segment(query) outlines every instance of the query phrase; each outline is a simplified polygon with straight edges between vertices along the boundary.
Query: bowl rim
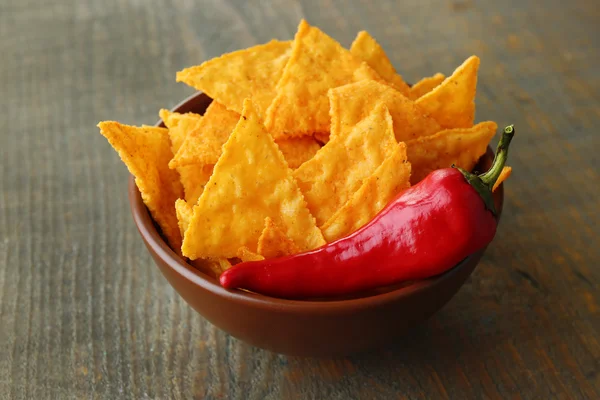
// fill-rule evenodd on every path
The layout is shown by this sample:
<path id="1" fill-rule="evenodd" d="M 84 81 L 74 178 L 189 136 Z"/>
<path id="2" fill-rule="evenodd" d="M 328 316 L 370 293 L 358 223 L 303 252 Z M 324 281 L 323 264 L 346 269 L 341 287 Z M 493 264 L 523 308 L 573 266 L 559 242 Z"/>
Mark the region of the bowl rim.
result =
<path id="1" fill-rule="evenodd" d="M 197 269 L 188 263 L 171 249 L 158 231 L 143 201 L 133 175 L 129 175 L 128 190 L 128 196 L 132 215 L 139 232 L 147 246 L 171 269 L 179 275 L 194 284 L 218 296 L 223 297 L 235 302 L 240 302 L 260 308 L 277 309 L 281 311 L 320 313 L 326 313 L 375 307 L 384 303 L 392 302 L 438 285 L 466 267 L 470 259 L 485 251 L 485 248 L 468 256 L 449 270 L 439 275 L 425 279 L 388 291 L 367 296 L 348 299 L 330 300 L 297 300 L 278 298 L 236 289 L 230 290 L 223 288 L 219 283 L 217 279 Z M 202 92 L 197 92 L 179 103 L 171 111 L 175 113 L 188 103 L 206 95 Z M 497 190 L 501 204 L 504 196 L 502 184 Z M 164 126 L 160 119 L 154 126 Z M 488 145 L 488 152 L 491 150 Z"/>

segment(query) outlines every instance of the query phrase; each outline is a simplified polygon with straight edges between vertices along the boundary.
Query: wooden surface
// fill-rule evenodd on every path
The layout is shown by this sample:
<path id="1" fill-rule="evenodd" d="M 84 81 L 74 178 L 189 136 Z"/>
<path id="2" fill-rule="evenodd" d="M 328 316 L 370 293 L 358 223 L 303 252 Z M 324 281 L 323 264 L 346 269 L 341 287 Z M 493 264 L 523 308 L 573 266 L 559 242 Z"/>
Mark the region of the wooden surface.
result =
<path id="1" fill-rule="evenodd" d="M 600 255 L 599 251 L 600 161 L 600 12 L 595 1 L 469 1 L 307 1 L 77 0 L 34 1 L 2 0 L 0 8 L 0 399 L 143 398 L 269 399 L 286 398 L 368 399 L 600 398 Z M 514 122 L 518 132 L 509 160 L 515 171 L 506 188 L 505 211 L 498 235 L 471 279 L 440 313 L 389 348 L 373 353 L 338 359 L 312 360 L 274 355 L 241 343 L 207 324 L 176 295 L 150 259 L 131 219 L 126 195 L 127 171 L 94 125 L 100 120 L 113 119 L 132 124 L 155 123 L 160 107 L 171 107 L 193 91 L 175 80 L 175 71 L 229 51 L 277 38 L 289 40 L 302 16 L 348 46 L 358 30 L 367 29 L 382 43 L 400 72 L 411 82 L 438 71 L 448 74 L 470 54 L 481 56 L 477 120 L 492 119 L 503 125 Z"/>

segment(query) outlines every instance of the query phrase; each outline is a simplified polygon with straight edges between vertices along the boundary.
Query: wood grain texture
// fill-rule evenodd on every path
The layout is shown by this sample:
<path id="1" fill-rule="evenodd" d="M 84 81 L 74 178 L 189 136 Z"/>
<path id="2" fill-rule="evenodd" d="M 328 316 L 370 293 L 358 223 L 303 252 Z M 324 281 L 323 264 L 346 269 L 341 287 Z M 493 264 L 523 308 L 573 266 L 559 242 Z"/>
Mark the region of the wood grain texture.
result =
<path id="1" fill-rule="evenodd" d="M 63 0 L 0 1 L 0 303 L 0 399 L 136 398 L 144 399 L 404 398 L 408 399 L 559 398 L 600 399 L 600 217 L 600 134 L 600 15 L 596 2 L 587 0 L 533 2 L 521 1 L 319 1 Z M 171 107 L 193 90 L 175 82 L 175 71 L 226 52 L 276 38 L 289 39 L 303 16 L 348 46 L 358 30 L 365 29 L 379 40 L 407 82 L 439 71 L 448 74 L 469 54 L 481 56 L 477 120 L 494 119 L 501 125 L 514 122 L 518 130 L 510 160 L 514 172 L 506 187 L 505 213 L 497 236 L 470 281 L 439 314 L 383 351 L 346 358 L 315 360 L 285 357 L 252 348 L 213 328 L 183 303 L 154 266 L 128 214 L 126 170 L 94 125 L 100 120 L 113 119 L 132 124 L 154 123 L 160 107 Z"/>

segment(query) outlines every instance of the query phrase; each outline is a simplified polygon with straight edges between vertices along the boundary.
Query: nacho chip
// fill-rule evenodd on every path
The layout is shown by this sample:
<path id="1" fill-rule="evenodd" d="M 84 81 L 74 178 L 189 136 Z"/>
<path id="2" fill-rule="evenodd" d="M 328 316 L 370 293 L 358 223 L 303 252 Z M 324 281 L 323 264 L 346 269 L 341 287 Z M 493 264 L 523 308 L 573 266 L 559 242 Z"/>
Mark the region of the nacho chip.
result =
<path id="1" fill-rule="evenodd" d="M 203 116 L 193 113 L 188 113 L 182 114 L 164 109 L 160 109 L 159 115 L 165 125 L 169 130 L 169 136 L 171 140 L 171 146 L 173 154 L 176 154 L 183 143 L 188 134 L 197 127 Z"/>
<path id="2" fill-rule="evenodd" d="M 409 187 L 411 166 L 407 159 L 406 145 L 400 142 L 391 156 L 386 159 L 352 196 L 344 206 L 337 211 L 321 228 L 326 241 L 330 242 L 349 235 L 360 228 L 371 220 L 399 193 Z"/>
<path id="3" fill-rule="evenodd" d="M 182 239 L 184 237 L 189 225 L 189 222 L 192 216 L 193 208 L 185 200 L 181 199 L 177 199 L 175 203 L 176 217 L 177 217 L 178 225 Z"/>
<path id="4" fill-rule="evenodd" d="M 493 187 L 492 191 L 494 191 L 510 176 L 512 172 L 512 168 L 508 166 L 504 166 L 498 178 Z"/>
<path id="5" fill-rule="evenodd" d="M 426 77 L 422 79 L 416 83 L 411 87 L 409 91 L 408 96 L 411 100 L 415 100 L 430 92 L 431 91 L 445 80 L 445 74 L 437 73 L 430 77 Z"/>
<path id="6" fill-rule="evenodd" d="M 251 251 L 251 250 L 244 246 L 239 248 L 237 252 L 237 256 L 242 262 L 255 261 L 260 261 L 265 259 L 266 258 L 261 255 L 256 253 Z"/>
<path id="7" fill-rule="evenodd" d="M 193 266 L 211 276 L 218 277 L 222 272 L 231 267 L 231 263 L 225 258 L 218 259 L 197 259 L 190 262 Z M 189 227 L 189 223 L 193 214 L 193 209 L 184 199 L 178 199 L 175 203 L 175 208 L 181 235 L 182 238 L 185 237 L 185 233 Z"/>
<path id="8" fill-rule="evenodd" d="M 479 159 L 486 151 L 488 144 L 495 134 L 498 126 L 493 122 L 483 122 L 469 128 L 452 129 L 441 131 L 434 135 L 406 142 L 407 147 L 408 159 L 412 165 L 411 184 L 416 184 L 436 169 L 447 168 L 454 164 L 466 170 L 471 171 Z"/>
<path id="9" fill-rule="evenodd" d="M 325 223 L 352 195 L 361 185 L 363 180 L 372 174 L 375 170 L 386 158 L 390 156 L 396 147 L 391 116 L 383 103 L 379 103 L 365 119 L 357 123 L 347 135 L 341 135 L 333 138 L 310 160 L 302 165 L 295 171 L 294 175 L 319 226 Z"/>
<path id="10" fill-rule="evenodd" d="M 175 168 L 187 165 L 198 164 L 203 165 L 216 163 L 221 154 L 222 146 L 226 142 L 240 117 L 238 113 L 228 110 L 220 103 L 213 101 L 209 106 L 198 126 L 192 131 L 188 135 L 173 159 L 169 164 L 169 168 Z"/>
<path id="11" fill-rule="evenodd" d="M 276 96 L 266 112 L 265 126 L 277 138 L 289 135 L 311 135 L 315 132 L 328 132 L 330 123 L 328 112 L 329 108 L 329 102 L 327 96 L 328 89 L 367 79 L 381 79 L 367 64 L 356 58 L 333 39 L 315 27 L 311 27 L 306 21 L 302 20 L 295 37 L 290 58 L 276 87 Z"/>
<path id="12" fill-rule="evenodd" d="M 364 61 L 382 78 L 392 85 L 405 96 L 408 96 L 409 88 L 400 75 L 397 73 L 385 52 L 378 42 L 366 31 L 360 31 L 357 35 L 350 49 L 351 54 Z"/>
<path id="13" fill-rule="evenodd" d="M 299 166 L 313 157 L 321 147 L 319 143 L 312 137 L 308 136 L 303 136 L 301 137 L 295 137 L 283 138 L 276 140 L 276 142 L 284 156 L 290 168 L 295 169 L 299 167 Z"/>
<path id="14" fill-rule="evenodd" d="M 475 56 L 471 56 L 446 79 L 433 90 L 416 100 L 415 103 L 428 115 L 434 118 L 440 125 L 443 129 L 464 128 L 469 128 L 473 126 L 475 113 L 475 99 L 477 80 L 477 73 L 480 62 L 479 58 Z"/>
<path id="15" fill-rule="evenodd" d="M 364 81 L 336 88 L 329 91 L 331 122 L 331 131 L 330 140 L 339 135 L 345 135 L 361 120 L 371 113 L 377 102 L 384 102 L 392 117 L 396 141 L 405 141 L 434 134 L 440 130 L 439 124 L 432 118 L 427 117 L 415 104 L 396 90 L 389 86 L 375 81 Z"/>
<path id="16" fill-rule="evenodd" d="M 262 114 L 264 113 L 275 96 L 275 87 L 291 54 L 291 41 L 282 42 L 273 40 L 268 43 L 229 53 L 205 62 L 200 65 L 185 69 L 177 73 L 177 82 L 183 82 L 205 93 L 229 109 L 241 114 L 244 98 L 252 98 Z"/>
<path id="17" fill-rule="evenodd" d="M 300 249 L 296 245 L 268 216 L 265 220 L 265 227 L 258 240 L 257 251 L 260 255 L 267 259 L 281 257 L 294 254 L 299 253 Z"/>
<path id="18" fill-rule="evenodd" d="M 313 136 L 317 141 L 324 145 L 328 143 L 330 138 L 330 133 L 328 132 L 318 132 L 313 135 Z"/>
<path id="19" fill-rule="evenodd" d="M 160 227 L 172 249 L 178 252 L 181 247 L 181 237 L 173 204 L 184 194 L 177 172 L 169 169 L 167 164 L 173 155 L 167 129 L 156 127 L 138 127 L 130 126 L 111 121 L 105 121 L 98 124 L 101 134 L 105 136 L 127 166 L 130 173 L 136 177 L 136 184 L 140 190 L 143 201 L 148 208 L 152 217 Z"/>
<path id="20" fill-rule="evenodd" d="M 161 118 L 169 130 L 169 136 L 171 140 L 171 147 L 174 155 L 179 150 L 188 134 L 196 128 L 203 117 L 193 113 L 182 114 L 162 109 L 159 114 Z M 196 164 L 177 167 L 176 169 L 180 176 L 180 179 L 184 189 L 185 199 L 189 204 L 195 204 L 202 192 L 212 173 L 213 165 Z"/>
<path id="21" fill-rule="evenodd" d="M 264 219 L 269 216 L 298 246 L 302 250 L 309 250 L 324 244 L 324 239 L 314 220 L 282 154 L 271 136 L 262 125 L 251 101 L 246 99 L 242 117 L 223 148 L 223 153 L 214 168 L 214 172 L 196 206 L 182 247 L 184 255 L 192 259 L 200 257 L 235 257 L 239 248 L 245 245 L 251 252 L 256 252 L 258 240 L 264 226 Z"/>

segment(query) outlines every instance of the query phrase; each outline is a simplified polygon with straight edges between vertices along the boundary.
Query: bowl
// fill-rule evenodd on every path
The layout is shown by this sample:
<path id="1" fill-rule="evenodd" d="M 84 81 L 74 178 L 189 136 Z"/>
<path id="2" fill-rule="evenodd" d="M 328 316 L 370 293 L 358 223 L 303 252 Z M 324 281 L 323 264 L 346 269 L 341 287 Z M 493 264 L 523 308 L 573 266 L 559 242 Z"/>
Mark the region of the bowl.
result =
<path id="1" fill-rule="evenodd" d="M 470 255 L 449 271 L 432 278 L 365 294 L 354 298 L 298 301 L 280 299 L 238 290 L 227 290 L 220 286 L 218 280 L 197 270 L 171 250 L 161 236 L 141 198 L 132 176 L 129 181 L 129 199 L 134 221 L 146 246 L 163 275 L 188 304 L 212 324 L 233 336 L 252 345 L 278 353 L 299 356 L 327 356 L 346 355 L 382 346 L 398 339 L 401 334 L 430 317 L 450 300 L 473 271 L 484 253 L 484 249 Z M 203 113 L 212 100 L 204 93 L 197 93 L 175 107 L 173 111 Z M 487 152 L 480 160 L 477 170 L 487 170 L 493 158 L 493 152 L 489 147 Z M 501 212 L 503 200 L 503 188 L 501 187 L 493 194 L 497 209 Z"/>

